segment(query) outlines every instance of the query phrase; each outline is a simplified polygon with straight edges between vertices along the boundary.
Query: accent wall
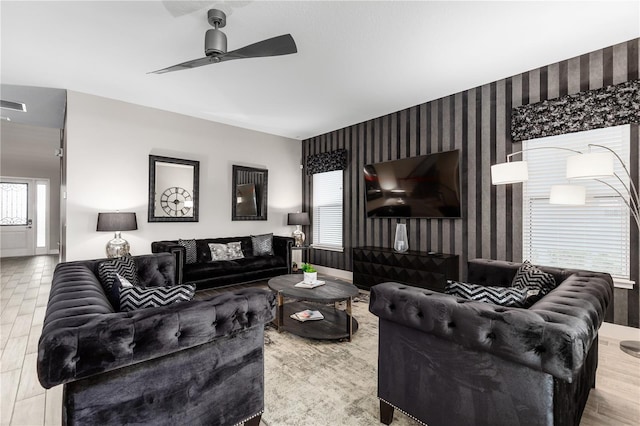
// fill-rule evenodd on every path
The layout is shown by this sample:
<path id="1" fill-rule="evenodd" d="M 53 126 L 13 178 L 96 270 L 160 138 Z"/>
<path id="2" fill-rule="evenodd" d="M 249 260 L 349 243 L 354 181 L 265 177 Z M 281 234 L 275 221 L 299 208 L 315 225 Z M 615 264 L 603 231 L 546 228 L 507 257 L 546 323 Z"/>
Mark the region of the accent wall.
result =
<path id="1" fill-rule="evenodd" d="M 513 143 L 511 139 L 511 110 L 515 107 L 638 79 L 640 38 L 632 40 L 510 77 L 302 141 L 302 161 L 311 155 L 342 149 L 348 150 L 348 162 L 344 177 L 344 252 L 309 250 L 308 259 L 311 263 L 335 269 L 352 270 L 352 248 L 359 246 L 391 247 L 393 243 L 396 219 L 366 218 L 363 172 L 364 165 L 454 149 L 461 149 L 463 219 L 406 219 L 410 249 L 456 254 L 461 257 L 460 276 L 465 278 L 467 259 L 488 258 L 515 261 L 522 261 L 522 198 L 521 185 L 492 186 L 489 166 L 505 160 L 506 155 L 521 149 L 521 143 Z M 639 328 L 640 318 L 639 288 L 640 283 L 638 238 L 636 229 L 632 229 L 631 277 L 636 283 L 632 290 L 616 288 L 614 297 L 615 323 Z M 631 172 L 637 186 L 639 179 L 639 137 L 636 125 L 631 140 Z M 303 173 L 303 211 L 312 211 L 312 177 Z M 308 240 L 312 239 L 310 226 L 305 229 Z"/>

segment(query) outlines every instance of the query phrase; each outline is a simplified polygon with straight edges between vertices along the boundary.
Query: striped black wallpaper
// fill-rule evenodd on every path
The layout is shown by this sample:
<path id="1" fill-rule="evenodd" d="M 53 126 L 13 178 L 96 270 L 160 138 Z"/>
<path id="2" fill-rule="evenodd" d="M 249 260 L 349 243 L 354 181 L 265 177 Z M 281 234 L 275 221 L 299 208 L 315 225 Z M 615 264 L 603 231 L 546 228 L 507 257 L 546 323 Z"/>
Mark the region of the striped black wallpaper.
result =
<path id="1" fill-rule="evenodd" d="M 303 141 L 302 160 L 309 155 L 345 148 L 348 152 L 348 164 L 344 177 L 344 253 L 310 249 L 309 261 L 315 264 L 345 270 L 352 270 L 351 248 L 365 245 L 391 247 L 393 243 L 396 219 L 366 218 L 362 169 L 365 164 L 392 160 L 454 149 L 461 149 L 463 219 L 406 219 L 410 249 L 457 254 L 461 257 L 460 277 L 466 277 L 466 260 L 479 257 L 520 261 L 522 250 L 522 197 L 520 185 L 491 186 L 490 166 L 505 159 L 507 154 L 521 149 L 521 143 L 512 143 L 510 135 L 511 109 L 518 106 L 620 83 L 638 78 L 640 38 L 626 42 L 471 89 Z M 632 237 L 632 279 L 638 283 L 633 290 L 615 289 L 615 323 L 639 327 L 640 319 L 638 289 L 640 283 L 638 237 L 634 229 Z M 636 125 L 632 133 L 631 170 L 637 185 L 639 178 L 639 137 Z M 303 210 L 312 213 L 312 178 L 303 173 Z M 310 228 L 305 230 L 309 242 L 312 237 Z"/>

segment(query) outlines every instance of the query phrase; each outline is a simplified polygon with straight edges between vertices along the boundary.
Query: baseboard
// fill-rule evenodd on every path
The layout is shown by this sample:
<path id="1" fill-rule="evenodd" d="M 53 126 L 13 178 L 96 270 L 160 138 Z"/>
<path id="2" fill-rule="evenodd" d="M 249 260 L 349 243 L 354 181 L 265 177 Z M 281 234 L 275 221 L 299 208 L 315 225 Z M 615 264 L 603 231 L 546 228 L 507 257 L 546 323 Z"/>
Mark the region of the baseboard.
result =
<path id="1" fill-rule="evenodd" d="M 351 282 L 353 282 L 353 273 L 350 271 L 341 270 L 322 266 L 312 265 L 317 270 L 319 274 L 332 276 L 341 279 Z"/>

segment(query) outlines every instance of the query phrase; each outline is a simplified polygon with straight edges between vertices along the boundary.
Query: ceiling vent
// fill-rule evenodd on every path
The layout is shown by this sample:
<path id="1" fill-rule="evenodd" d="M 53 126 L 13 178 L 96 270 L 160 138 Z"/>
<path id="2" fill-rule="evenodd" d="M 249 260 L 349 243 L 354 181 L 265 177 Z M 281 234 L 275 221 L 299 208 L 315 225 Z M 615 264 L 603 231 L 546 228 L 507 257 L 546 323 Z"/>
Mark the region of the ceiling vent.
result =
<path id="1" fill-rule="evenodd" d="M 0 100 L 0 107 L 6 109 L 8 109 L 16 111 L 27 112 L 26 105 L 23 103 L 16 102 L 4 100 Z"/>

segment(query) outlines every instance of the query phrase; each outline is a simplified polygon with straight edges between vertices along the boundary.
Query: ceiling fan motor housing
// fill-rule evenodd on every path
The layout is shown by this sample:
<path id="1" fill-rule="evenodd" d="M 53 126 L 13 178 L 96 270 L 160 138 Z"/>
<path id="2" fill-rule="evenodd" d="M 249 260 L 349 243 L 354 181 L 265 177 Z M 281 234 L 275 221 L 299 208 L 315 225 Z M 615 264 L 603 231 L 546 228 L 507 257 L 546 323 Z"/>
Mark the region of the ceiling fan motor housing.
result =
<path id="1" fill-rule="evenodd" d="M 205 37 L 205 55 L 208 56 L 219 54 L 223 54 L 227 52 L 227 38 L 225 34 L 221 31 L 217 29 L 211 29 L 207 31 Z"/>

